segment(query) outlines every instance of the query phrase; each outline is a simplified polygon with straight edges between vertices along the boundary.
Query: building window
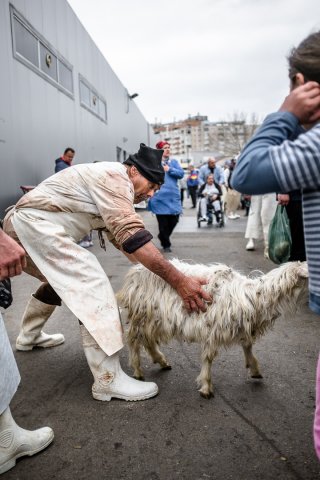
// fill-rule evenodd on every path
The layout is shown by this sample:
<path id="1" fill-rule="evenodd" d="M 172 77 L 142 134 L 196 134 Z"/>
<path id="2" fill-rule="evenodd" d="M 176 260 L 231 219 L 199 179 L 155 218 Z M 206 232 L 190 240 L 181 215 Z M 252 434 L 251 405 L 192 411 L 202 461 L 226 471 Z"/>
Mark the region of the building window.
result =
<path id="1" fill-rule="evenodd" d="M 73 92 L 73 82 L 72 69 L 70 68 L 60 60 L 59 59 L 58 66 L 59 83 L 66 89 L 71 92 Z"/>
<path id="2" fill-rule="evenodd" d="M 16 48 L 16 52 L 27 60 L 33 65 L 38 67 L 38 41 L 36 37 L 32 35 L 30 31 L 21 24 L 15 16 L 13 19 L 14 24 L 15 44 Z"/>
<path id="3" fill-rule="evenodd" d="M 80 104 L 103 121 L 107 123 L 107 107 L 106 102 L 103 98 L 90 84 L 86 79 L 79 74 L 80 96 Z"/>
<path id="4" fill-rule="evenodd" d="M 107 118 L 107 113 L 106 104 L 100 97 L 99 99 L 99 116 L 104 119 L 106 120 Z"/>
<path id="5" fill-rule="evenodd" d="M 81 103 L 82 103 L 88 107 L 90 107 L 90 90 L 81 80 L 80 82 L 80 99 Z"/>
<path id="6" fill-rule="evenodd" d="M 11 21 L 13 45 L 13 54 L 15 58 L 65 93 L 73 97 L 73 82 L 72 67 L 29 23 L 22 15 L 15 10 L 13 6 L 10 6 L 11 12 Z"/>

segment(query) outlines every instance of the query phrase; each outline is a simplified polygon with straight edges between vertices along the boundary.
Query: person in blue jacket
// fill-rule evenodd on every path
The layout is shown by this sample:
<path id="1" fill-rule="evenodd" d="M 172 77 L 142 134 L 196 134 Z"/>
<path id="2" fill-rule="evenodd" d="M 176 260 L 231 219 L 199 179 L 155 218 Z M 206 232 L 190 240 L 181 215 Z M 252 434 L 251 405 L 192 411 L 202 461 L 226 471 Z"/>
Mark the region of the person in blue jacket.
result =
<path id="1" fill-rule="evenodd" d="M 188 169 L 189 173 L 187 177 L 187 184 L 189 195 L 191 199 L 192 203 L 192 207 L 190 208 L 196 208 L 197 202 L 197 195 L 199 184 L 199 172 L 198 170 L 194 168 L 193 164 L 189 164 Z"/>
<path id="2" fill-rule="evenodd" d="M 254 194 L 261 194 L 271 192 L 288 192 L 302 189 L 303 219 L 306 252 L 309 274 L 309 308 L 320 315 L 320 122 L 320 30 L 310 35 L 302 41 L 298 47 L 293 49 L 288 57 L 291 92 L 286 98 L 279 111 L 268 116 L 260 128 L 246 146 L 238 159 L 237 165 L 232 180 L 233 186 L 239 191 Z M 320 354 L 318 360 L 316 384 L 316 407 L 314 421 L 314 443 L 317 456 L 320 461 Z"/>
<path id="3" fill-rule="evenodd" d="M 182 209 L 178 180 L 184 178 L 184 172 L 178 161 L 170 158 L 170 143 L 163 141 L 159 141 L 156 145 L 156 149 L 162 149 L 163 151 L 162 163 L 165 171 L 165 180 L 159 191 L 148 201 L 148 210 L 155 214 L 157 218 L 159 229 L 158 237 L 164 252 L 171 252 L 171 244 L 170 237 L 179 220 Z"/>
<path id="4" fill-rule="evenodd" d="M 72 147 L 67 147 L 64 152 L 62 156 L 55 160 L 55 173 L 57 173 L 62 170 L 71 166 L 73 159 L 74 159 L 75 151 Z"/>
<path id="5" fill-rule="evenodd" d="M 208 175 L 213 174 L 214 176 L 214 181 L 220 185 L 220 186 L 225 184 L 225 178 L 223 168 L 219 165 L 216 164 L 216 160 L 214 157 L 210 157 L 212 158 L 209 158 L 207 164 L 205 164 L 200 168 L 199 173 L 199 186 L 200 186 L 206 183 L 206 178 L 207 180 Z"/>

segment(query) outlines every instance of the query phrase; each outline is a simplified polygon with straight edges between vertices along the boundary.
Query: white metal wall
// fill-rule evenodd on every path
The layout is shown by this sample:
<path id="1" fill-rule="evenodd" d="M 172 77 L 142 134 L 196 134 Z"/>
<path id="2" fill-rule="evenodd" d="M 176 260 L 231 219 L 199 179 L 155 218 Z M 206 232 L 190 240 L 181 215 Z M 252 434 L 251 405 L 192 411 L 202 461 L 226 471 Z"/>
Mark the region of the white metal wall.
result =
<path id="1" fill-rule="evenodd" d="M 70 146 L 76 150 L 75 163 L 99 161 L 116 161 L 116 146 L 130 154 L 138 150 L 140 142 L 154 145 L 155 139 L 152 130 L 133 100 L 127 101 L 127 91 L 76 16 L 66 0 L 0 0 L 0 217 L 8 205 L 13 204 L 21 196 L 20 185 L 35 185 L 54 172 L 54 160 L 62 154 L 65 147 Z M 12 35 L 10 16 L 10 3 L 49 44 L 73 66 L 74 99 L 71 98 L 13 57 Z M 79 92 L 79 73 L 106 99 L 108 120 L 106 124 L 80 105 Z"/>

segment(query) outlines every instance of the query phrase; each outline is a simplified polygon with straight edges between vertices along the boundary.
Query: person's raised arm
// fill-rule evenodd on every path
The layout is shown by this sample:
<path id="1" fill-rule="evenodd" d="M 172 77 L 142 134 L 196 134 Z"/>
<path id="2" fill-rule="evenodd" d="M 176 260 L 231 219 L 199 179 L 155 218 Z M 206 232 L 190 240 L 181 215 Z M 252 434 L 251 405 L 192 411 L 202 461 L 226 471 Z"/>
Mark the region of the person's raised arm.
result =
<path id="1" fill-rule="evenodd" d="M 234 189 L 240 192 L 250 194 L 261 194 L 275 192 L 281 192 L 283 187 L 279 177 L 273 166 L 270 153 L 273 148 L 280 147 L 287 140 L 291 138 L 298 127 L 299 123 L 310 123 L 320 117 L 320 90 L 319 85 L 315 82 L 309 82 L 295 89 L 288 95 L 280 108 L 279 112 L 269 115 L 255 134 L 242 151 L 233 174 L 231 182 Z"/>

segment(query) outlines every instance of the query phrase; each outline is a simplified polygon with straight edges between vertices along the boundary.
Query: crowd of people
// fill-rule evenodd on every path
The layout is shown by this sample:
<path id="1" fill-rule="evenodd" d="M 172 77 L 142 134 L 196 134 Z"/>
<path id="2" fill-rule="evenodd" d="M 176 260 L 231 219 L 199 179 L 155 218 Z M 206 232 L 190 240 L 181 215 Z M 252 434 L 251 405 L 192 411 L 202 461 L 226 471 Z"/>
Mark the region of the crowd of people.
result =
<path id="1" fill-rule="evenodd" d="M 148 208 L 156 215 L 159 228 L 159 240 L 164 253 L 172 251 L 170 237 L 179 220 L 183 199 L 181 183 L 185 174 L 178 161 L 170 157 L 170 144 L 160 141 L 154 149 L 141 143 L 139 149 L 122 163 L 108 162 L 75 165 L 70 168 L 75 152 L 69 147 L 55 164 L 58 171 L 21 198 L 5 217 L 0 235 L 0 280 L 15 276 L 23 271 L 39 280 L 41 284 L 31 297 L 26 307 L 16 345 L 21 351 L 58 346 L 65 341 L 62 334 L 48 335 L 42 330 L 54 310 L 63 302 L 79 320 L 84 353 L 93 376 L 92 397 L 104 402 L 116 398 L 135 401 L 151 398 L 157 394 L 158 388 L 154 382 L 141 382 L 126 375 L 120 366 L 119 353 L 123 346 L 122 331 L 116 300 L 108 278 L 95 256 L 78 243 L 92 230 L 98 230 L 103 247 L 102 230 L 110 242 L 133 262 L 138 262 L 163 279 L 176 290 L 188 313 L 205 311 L 207 302 L 214 301 L 204 288 L 205 280 L 184 275 L 165 258 L 152 241 L 152 236 L 135 210 L 134 204 L 148 199 Z M 291 260 L 307 258 L 309 269 L 310 309 L 320 315 L 320 123 L 320 33 L 311 34 L 289 56 L 289 71 L 291 91 L 278 112 L 269 115 L 238 157 L 222 167 L 212 157 L 199 170 L 190 164 L 184 190 L 188 190 L 194 209 L 199 202 L 202 219 L 210 222 L 207 209 L 209 198 L 212 203 L 217 224 L 221 223 L 221 210 L 226 207 L 228 219 L 237 220 L 241 194 L 252 195 L 246 234 L 248 251 L 255 248 L 254 240 L 262 236 L 266 250 L 268 225 L 278 202 L 287 208 L 293 233 L 297 227 L 297 240 Z M 8 339 L 3 321 L 0 315 L 0 439 L 4 434 L 14 438 L 12 442 L 0 444 L 0 474 L 12 468 L 20 456 L 34 454 L 52 443 L 53 432 L 48 426 L 30 433 L 16 425 L 10 411 L 10 403 L 20 381 L 20 377 Z M 320 459 L 320 360 L 319 356 L 314 434 L 316 453 Z"/>

